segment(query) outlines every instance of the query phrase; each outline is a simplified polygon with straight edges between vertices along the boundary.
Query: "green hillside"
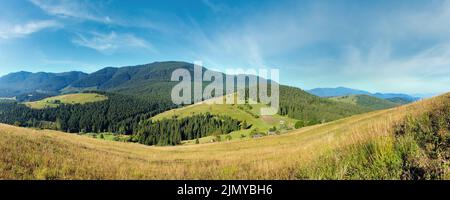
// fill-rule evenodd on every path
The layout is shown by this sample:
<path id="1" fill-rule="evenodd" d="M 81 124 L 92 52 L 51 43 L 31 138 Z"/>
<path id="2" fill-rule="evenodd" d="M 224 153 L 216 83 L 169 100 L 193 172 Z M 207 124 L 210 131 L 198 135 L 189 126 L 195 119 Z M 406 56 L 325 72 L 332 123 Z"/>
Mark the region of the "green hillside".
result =
<path id="1" fill-rule="evenodd" d="M 31 108 L 36 109 L 53 108 L 57 107 L 61 104 L 81 104 L 90 103 L 107 100 L 109 98 L 105 96 L 100 94 L 92 93 L 79 93 L 77 94 L 69 94 L 46 98 L 38 101 L 31 102 L 27 102 L 24 104 Z"/>
<path id="2" fill-rule="evenodd" d="M 332 121 L 353 115 L 368 112 L 372 110 L 359 105 L 346 102 L 341 102 L 315 96 L 308 93 L 298 88 L 287 86 L 280 85 L 280 107 L 279 114 L 285 116 L 303 121 L 304 123 L 309 125 Z"/>
<path id="3" fill-rule="evenodd" d="M 205 103 L 212 100 L 192 105 L 181 108 L 170 110 L 155 116 L 151 119 L 154 121 L 165 119 L 178 118 L 186 118 L 194 115 L 208 113 L 215 115 L 224 115 L 248 124 L 250 128 L 232 132 L 229 139 L 242 139 L 256 133 L 267 134 L 269 131 L 282 133 L 293 129 L 327 122 L 353 115 L 370 111 L 372 109 L 350 103 L 344 102 L 338 102 L 331 100 L 318 97 L 310 94 L 300 89 L 281 85 L 280 88 L 280 108 L 278 114 L 271 116 L 261 116 L 260 109 L 268 106 L 258 103 L 254 104 L 234 105 Z M 215 136 L 209 136 L 200 139 L 200 143 L 210 142 Z M 187 143 L 192 143 L 195 141 L 187 141 Z M 220 137 L 226 137 L 224 134 Z"/>
<path id="4" fill-rule="evenodd" d="M 275 127 L 280 133 L 285 132 L 294 128 L 295 123 L 297 120 L 287 117 L 278 115 L 268 116 L 262 116 L 260 113 L 260 108 L 267 107 L 262 104 L 246 104 L 242 105 L 232 104 L 209 104 L 205 102 L 200 103 L 164 112 L 153 117 L 151 119 L 155 121 L 165 119 L 169 119 L 174 117 L 179 118 L 184 118 L 200 114 L 209 113 L 213 115 L 227 116 L 246 123 L 250 128 L 232 132 L 229 134 L 233 140 L 238 139 L 242 139 L 250 137 L 251 132 L 254 131 L 265 134 L 272 128 Z M 209 137 L 200 138 L 199 143 L 207 143 L 214 139 L 214 136 L 207 136 Z M 184 143 L 192 143 L 196 141 L 187 141 Z M 225 134 L 220 136 L 225 139 Z"/>
<path id="5" fill-rule="evenodd" d="M 381 99 L 367 95 L 347 95 L 349 96 L 330 97 L 331 100 L 339 102 L 347 103 L 360 106 L 366 108 L 370 110 L 378 110 L 390 108 L 395 107 L 401 105 L 400 103 L 396 103 L 388 100 Z"/>
<path id="6" fill-rule="evenodd" d="M 260 109 L 268 106 L 252 101 L 256 104 L 233 105 L 208 103 L 214 101 L 214 99 L 180 108 L 167 111 L 153 117 L 153 121 L 176 118 L 189 118 L 196 115 L 209 113 L 213 115 L 222 116 L 228 116 L 241 122 L 245 122 L 250 128 L 232 132 L 228 135 L 222 134 L 221 138 L 228 138 L 228 140 L 242 139 L 250 137 L 254 134 L 259 134 L 266 135 L 270 133 L 280 134 L 298 128 L 309 126 L 339 119 L 356 114 L 366 112 L 372 109 L 346 102 L 338 102 L 331 100 L 318 97 L 307 93 L 300 89 L 281 85 L 280 88 L 280 113 L 272 116 L 261 116 Z M 199 143 L 207 143 L 215 140 L 215 135 L 199 138 Z M 197 141 L 191 140 L 183 142 L 189 144 Z"/>

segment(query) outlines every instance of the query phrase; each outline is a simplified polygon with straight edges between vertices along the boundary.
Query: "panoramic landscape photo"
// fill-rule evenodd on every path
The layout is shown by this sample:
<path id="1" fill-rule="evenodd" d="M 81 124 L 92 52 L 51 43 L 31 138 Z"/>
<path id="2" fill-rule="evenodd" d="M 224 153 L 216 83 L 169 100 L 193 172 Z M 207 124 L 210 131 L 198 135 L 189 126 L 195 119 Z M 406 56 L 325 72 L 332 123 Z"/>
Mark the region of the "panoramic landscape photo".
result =
<path id="1" fill-rule="evenodd" d="M 235 0 L 230 1 L 208 0 L 131 1 L 119 0 L 0 0 L 0 180 L 309 180 L 450 180 L 450 65 L 450 0 L 379 1 Z"/>

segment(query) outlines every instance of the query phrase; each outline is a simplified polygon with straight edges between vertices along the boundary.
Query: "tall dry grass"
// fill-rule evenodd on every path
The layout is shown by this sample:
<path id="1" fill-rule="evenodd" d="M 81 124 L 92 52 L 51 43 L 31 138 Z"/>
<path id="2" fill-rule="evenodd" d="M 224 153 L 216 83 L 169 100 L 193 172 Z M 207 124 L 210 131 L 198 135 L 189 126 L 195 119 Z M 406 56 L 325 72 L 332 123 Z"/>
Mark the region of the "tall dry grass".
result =
<path id="1" fill-rule="evenodd" d="M 408 115 L 415 116 L 427 111 L 449 100 L 449 94 L 440 97 L 415 103 L 411 105 L 359 115 L 324 124 L 303 128 L 287 134 L 260 138 L 208 144 L 179 146 L 175 147 L 152 147 L 136 144 L 107 141 L 53 131 L 41 131 L 15 127 L 7 125 L 0 125 L 0 179 L 7 179 L 396 179 L 400 174 L 390 168 L 398 167 L 396 157 L 387 150 L 392 148 L 394 138 L 392 129 L 394 124 L 398 123 Z M 372 169 L 364 172 L 367 167 Z"/>

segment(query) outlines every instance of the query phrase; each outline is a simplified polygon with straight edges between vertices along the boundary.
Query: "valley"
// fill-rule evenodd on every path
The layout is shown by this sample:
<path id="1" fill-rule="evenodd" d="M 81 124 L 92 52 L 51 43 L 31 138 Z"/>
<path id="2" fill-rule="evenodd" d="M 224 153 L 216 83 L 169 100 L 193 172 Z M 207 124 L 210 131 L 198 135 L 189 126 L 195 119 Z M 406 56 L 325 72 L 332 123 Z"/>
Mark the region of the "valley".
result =
<path id="1" fill-rule="evenodd" d="M 169 80 L 170 71 L 180 66 L 192 72 L 192 64 L 181 62 L 156 62 L 150 64 L 117 68 L 105 68 L 90 74 L 82 74 L 79 80 L 63 81 L 56 79 L 61 83 L 56 90 L 13 88 L 17 96 L 4 98 L 0 105 L 0 166 L 0 179 L 449 179 L 449 174 L 444 164 L 448 162 L 448 123 L 450 94 L 410 103 L 408 99 L 387 95 L 386 99 L 364 94 L 324 97 L 315 96 L 299 88 L 283 85 L 279 86 L 279 109 L 276 115 L 261 115 L 260 110 L 269 106 L 246 97 L 246 104 L 228 104 L 212 103 L 217 97 L 189 105 L 174 105 L 170 99 L 170 90 L 176 83 Z M 25 85 L 35 85 L 32 78 L 23 80 Z M 26 73 L 25 77 L 33 77 L 37 75 Z M 6 76 L 11 80 L 16 80 L 13 75 Z"/>

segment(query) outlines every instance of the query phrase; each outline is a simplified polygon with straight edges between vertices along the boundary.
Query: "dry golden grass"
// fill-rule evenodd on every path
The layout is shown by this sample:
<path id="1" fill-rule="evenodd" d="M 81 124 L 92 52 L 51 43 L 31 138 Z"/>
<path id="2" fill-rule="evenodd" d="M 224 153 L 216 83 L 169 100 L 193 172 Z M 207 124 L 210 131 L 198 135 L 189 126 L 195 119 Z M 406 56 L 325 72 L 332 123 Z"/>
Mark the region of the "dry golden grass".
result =
<path id="1" fill-rule="evenodd" d="M 426 111 L 443 101 L 450 101 L 450 95 L 443 96 L 401 107 L 358 115 L 329 123 L 303 128 L 287 134 L 260 138 L 207 144 L 178 146 L 174 147 L 153 147 L 130 143 L 113 142 L 53 131 L 41 131 L 0 124 L 0 179 L 299 179 L 299 168 L 313 166 L 317 159 L 326 152 L 373 139 L 390 135 L 392 125 L 407 115 L 415 115 Z"/>

